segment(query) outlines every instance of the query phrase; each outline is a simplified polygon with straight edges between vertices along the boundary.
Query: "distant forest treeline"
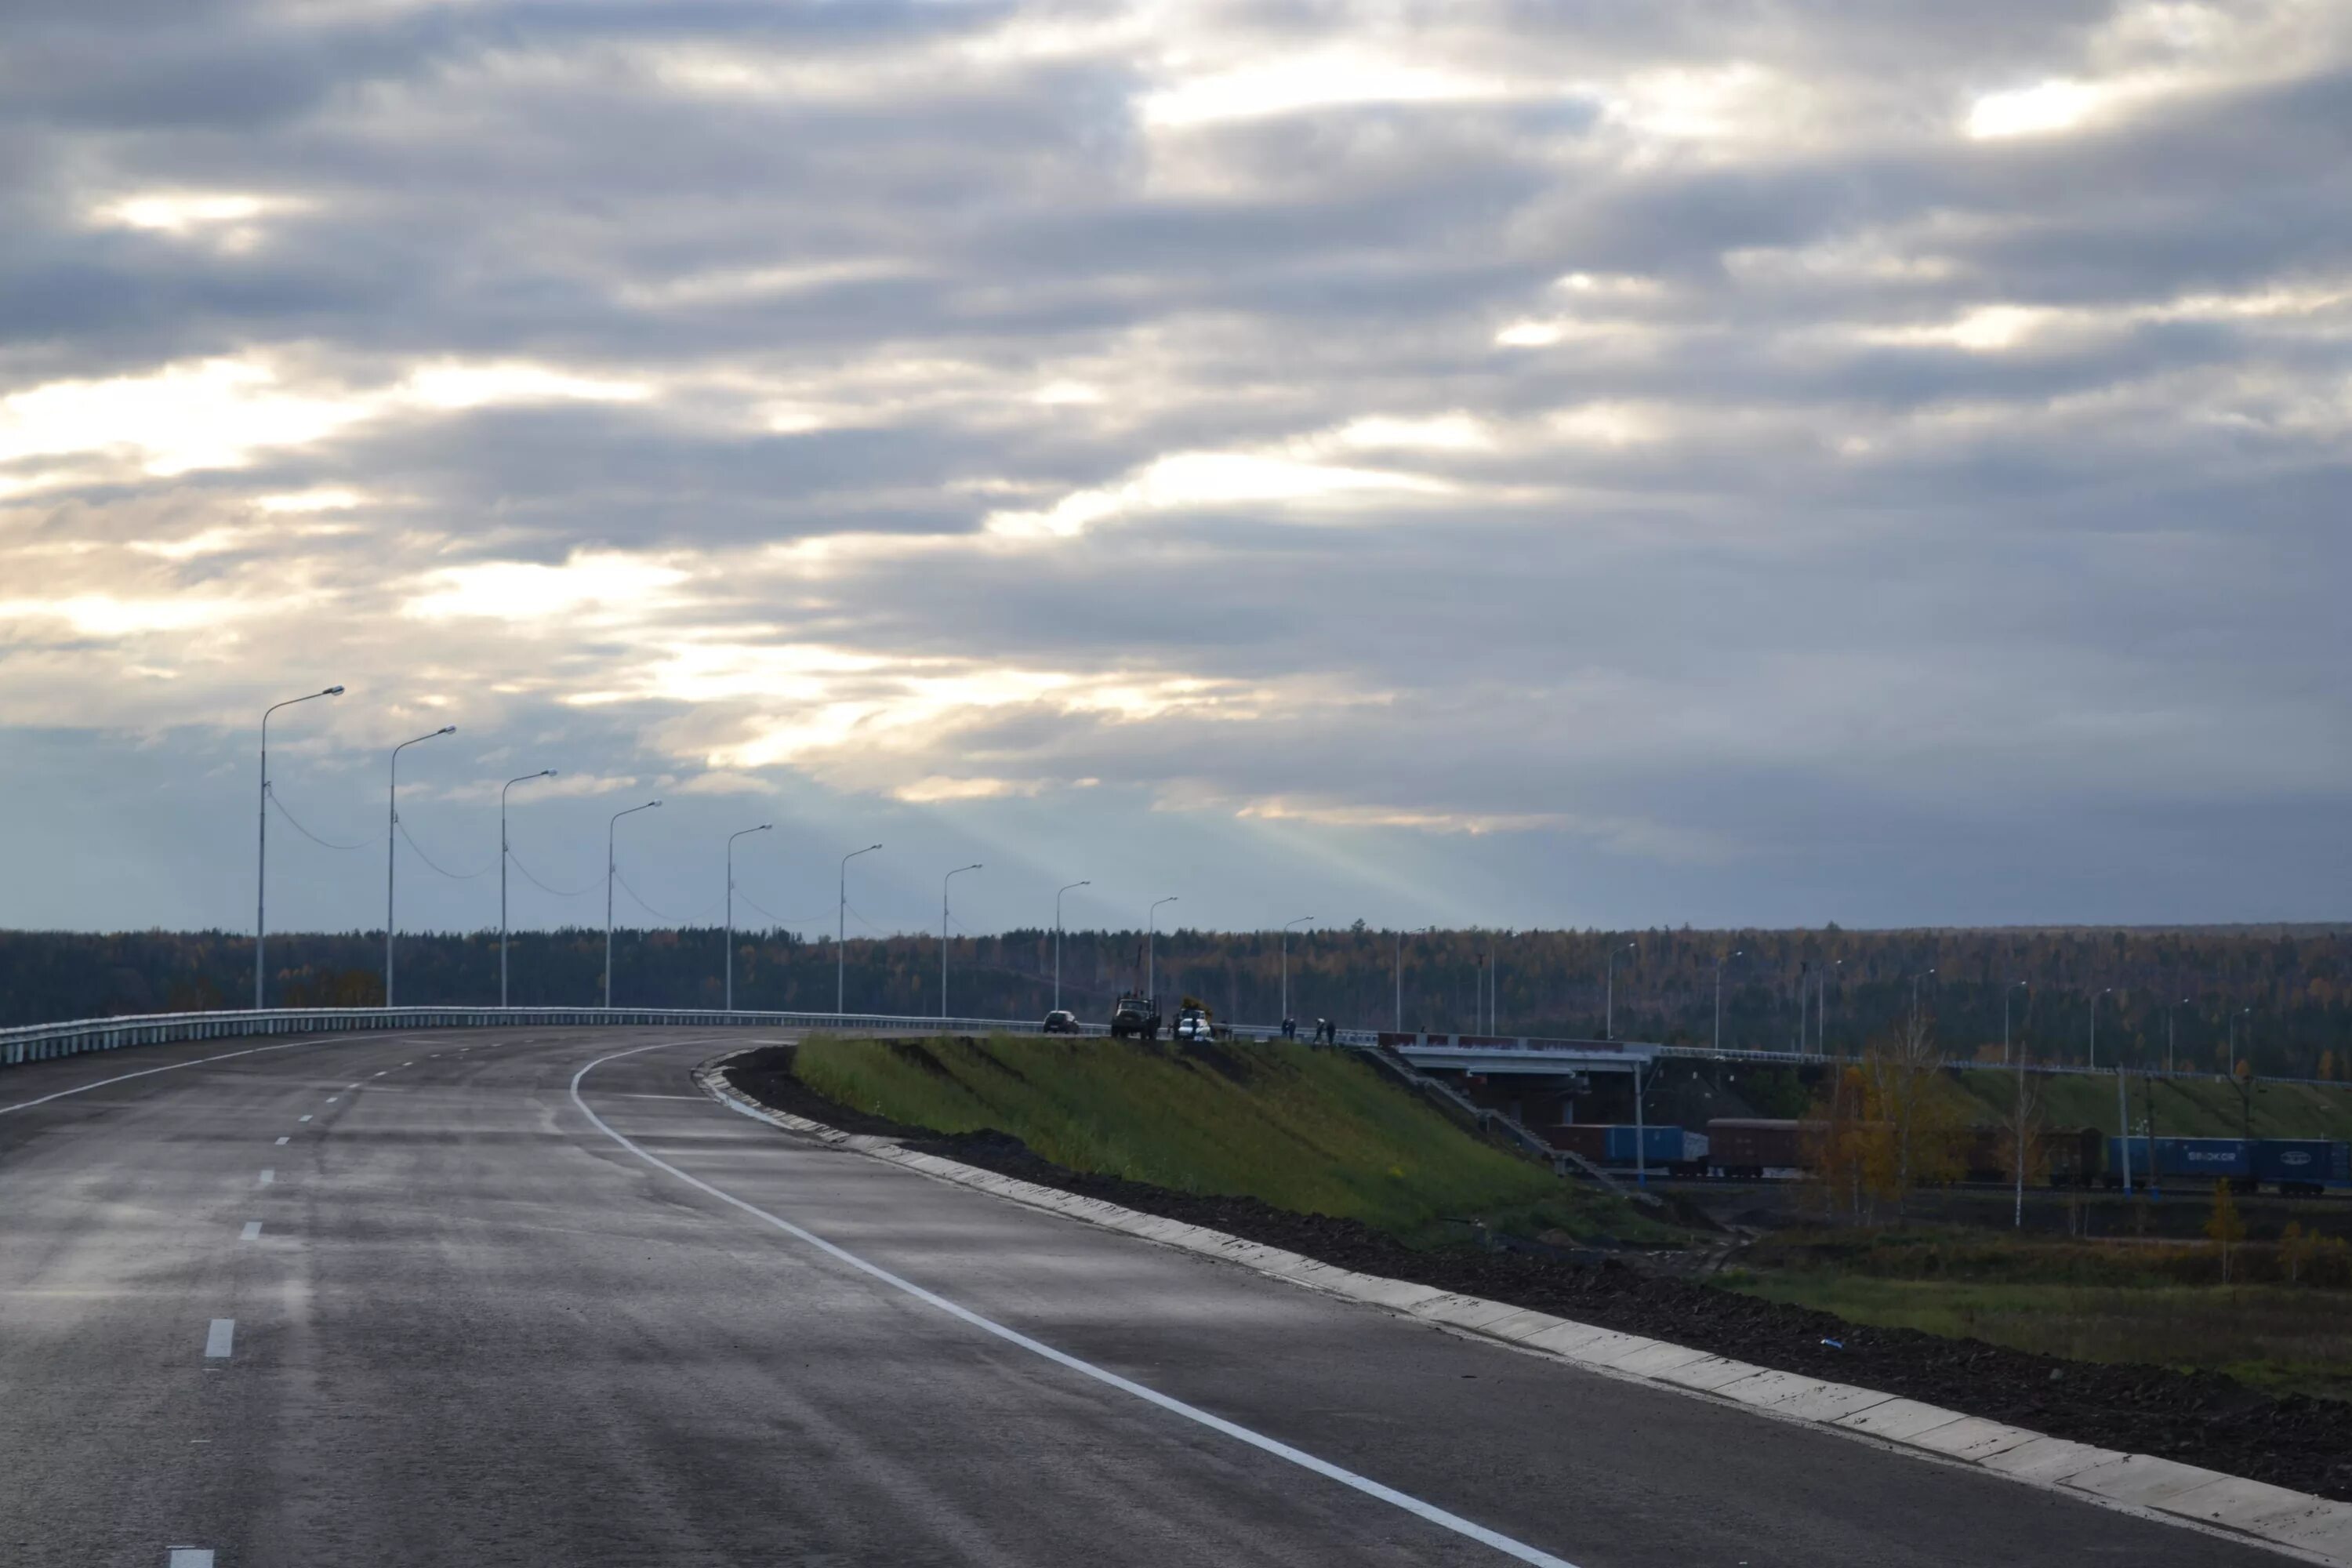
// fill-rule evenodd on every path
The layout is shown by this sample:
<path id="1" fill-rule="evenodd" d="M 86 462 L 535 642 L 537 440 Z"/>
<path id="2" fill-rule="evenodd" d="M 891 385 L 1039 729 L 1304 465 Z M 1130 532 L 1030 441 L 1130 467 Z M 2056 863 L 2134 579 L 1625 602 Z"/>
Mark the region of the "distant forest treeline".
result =
<path id="1" fill-rule="evenodd" d="M 1802 986 L 1808 1041 L 1818 1027 L 1830 1052 L 1853 1052 L 1902 1025 L 1916 994 L 1947 1052 L 2000 1054 L 2004 993 L 2011 994 L 2011 1029 L 2038 1060 L 2084 1061 L 2096 998 L 2099 1060 L 2161 1064 L 2171 1029 L 2179 1067 L 2225 1069 L 2235 1016 L 2237 1057 L 2264 1074 L 2352 1079 L 2352 932 L 2128 930 L 1852 931 L 1444 931 L 1404 937 L 1402 983 L 1405 1027 L 1473 1031 L 1483 956 L 1494 954 L 1501 1033 L 1590 1038 L 1602 1032 L 1607 954 L 1616 948 L 1615 1035 L 1624 1038 L 1704 1045 L 1714 1034 L 1717 960 L 1722 959 L 1722 1042 L 1727 1048 L 1795 1050 Z M 97 934 L 0 931 L 0 1024 L 251 1005 L 252 939 L 223 931 Z M 1397 1005 L 1396 933 L 1357 928 L 1293 933 L 1288 949 L 1291 1014 L 1357 1027 L 1388 1027 Z M 1195 994 L 1225 1018 L 1272 1024 L 1281 1016 L 1281 951 L 1277 933 L 1174 931 L 1156 939 L 1160 995 Z M 1054 933 L 1031 930 L 956 939 L 950 954 L 950 1009 L 960 1016 L 1039 1016 L 1053 1002 Z M 619 931 L 615 942 L 614 1000 L 623 1005 L 715 1008 L 722 1004 L 722 931 L 691 928 Z M 272 935 L 268 951 L 272 1005 L 380 1005 L 383 933 Z M 738 931 L 735 988 L 740 1008 L 831 1011 L 835 996 L 835 945 L 792 934 Z M 909 934 L 846 943 L 846 1002 L 851 1010 L 918 1015 L 940 1009 L 939 939 Z M 422 934 L 399 939 L 398 1000 L 404 1004 L 496 1003 L 499 969 L 496 934 Z M 604 931 L 576 929 L 512 937 L 510 995 L 516 1005 L 593 1005 L 602 991 Z M 1063 1000 L 1084 1016 L 1101 1018 L 1118 991 L 1144 981 L 1143 933 L 1072 931 L 1064 938 Z"/>

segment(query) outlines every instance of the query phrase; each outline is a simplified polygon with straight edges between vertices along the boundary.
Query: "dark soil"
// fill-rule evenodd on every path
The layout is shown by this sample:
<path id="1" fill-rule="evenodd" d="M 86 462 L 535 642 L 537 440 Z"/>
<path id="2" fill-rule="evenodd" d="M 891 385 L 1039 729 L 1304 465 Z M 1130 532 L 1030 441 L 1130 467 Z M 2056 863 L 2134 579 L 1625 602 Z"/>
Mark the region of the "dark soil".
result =
<path id="1" fill-rule="evenodd" d="M 2336 1500 L 2352 1501 L 2352 1404 L 2295 1396 L 2271 1399 L 2221 1374 L 2074 1362 L 1909 1331 L 1864 1327 L 1810 1309 L 1767 1301 L 1654 1271 L 1619 1258 L 1462 1247 L 1420 1251 L 1357 1221 L 1281 1210 L 1250 1197 L 1196 1194 L 1066 1169 L 1035 1156 L 1019 1140 L 995 1131 L 949 1136 L 897 1124 L 826 1100 L 790 1074 L 790 1047 L 770 1047 L 728 1068 L 731 1083 L 762 1103 L 846 1131 L 898 1137 L 908 1146 L 1048 1186 L 1234 1235 L 1355 1270 L 1497 1300 L 1775 1368 L 1864 1386 L 2104 1447 L 2154 1454 Z"/>

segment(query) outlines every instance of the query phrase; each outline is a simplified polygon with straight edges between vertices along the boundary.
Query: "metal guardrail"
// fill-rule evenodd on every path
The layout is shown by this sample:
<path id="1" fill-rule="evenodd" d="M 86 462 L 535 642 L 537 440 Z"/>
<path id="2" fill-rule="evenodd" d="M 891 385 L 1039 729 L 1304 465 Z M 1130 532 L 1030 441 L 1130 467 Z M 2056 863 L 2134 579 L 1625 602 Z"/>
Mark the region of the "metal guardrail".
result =
<path id="1" fill-rule="evenodd" d="M 0 1067 L 140 1045 L 260 1036 L 528 1026 L 567 1027 L 601 1026 L 859 1028 L 902 1030 L 912 1028 L 969 1032 L 1036 1029 L 1034 1020 L 916 1017 L 875 1015 L 591 1007 L 427 1007 L 235 1010 L 125 1016 L 0 1029 Z M 1106 1034 L 1106 1026 L 1081 1024 L 1082 1034 Z"/>
<path id="2" fill-rule="evenodd" d="M 134 1045 L 267 1035 L 525 1026 L 849 1028 L 1031 1032 L 1038 1026 L 1031 1019 L 947 1018 L 886 1015 L 658 1008 L 430 1006 L 240 1010 L 120 1016 L 0 1028 L 0 1068 Z M 1859 1059 L 1796 1053 L 1609 1042 L 1649 1059 L 1743 1062 L 1791 1066 Z M 1555 1042 L 1507 1037 L 1454 1037 L 1476 1041 L 1479 1050 L 1506 1050 L 1539 1059 L 1548 1054 L 1590 1057 L 1591 1042 Z M 1335 1041 L 1342 1046 L 1376 1051 L 1384 1041 L 1383 1030 L 1337 1029 Z M 2116 1068 L 2051 1063 L 2027 1065 L 2036 1074 L 2113 1076 Z M 1278 1026 L 1229 1025 L 1231 1036 L 1264 1041 L 1281 1037 Z M 2175 1071 L 2163 1077 L 2236 1083 L 2226 1073 Z M 2319 1079 L 2263 1076 L 2260 1082 L 2341 1086 Z M 1970 1058 L 1946 1060 L 1948 1068 L 2000 1068 Z M 1107 1025 L 1080 1023 L 1079 1034 L 1108 1035 Z"/>

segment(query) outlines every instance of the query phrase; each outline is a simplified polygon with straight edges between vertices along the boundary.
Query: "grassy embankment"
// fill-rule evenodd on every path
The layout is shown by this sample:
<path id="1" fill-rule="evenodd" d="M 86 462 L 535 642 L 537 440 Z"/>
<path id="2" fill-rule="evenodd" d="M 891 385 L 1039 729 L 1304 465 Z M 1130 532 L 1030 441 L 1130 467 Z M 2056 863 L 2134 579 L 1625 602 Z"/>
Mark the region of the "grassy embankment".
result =
<path id="1" fill-rule="evenodd" d="M 999 1130 L 1062 1166 L 1192 1193 L 1251 1196 L 1285 1209 L 1357 1219 L 1421 1246 L 1465 1239 L 1467 1218 L 1517 1234 L 1662 1240 L 1674 1234 L 1635 1215 L 1622 1199 L 1559 1179 L 1542 1166 L 1479 1140 L 1349 1054 L 1286 1044 L 1222 1046 L 1211 1050 L 1081 1039 L 1001 1036 L 911 1041 L 812 1037 L 796 1052 L 795 1075 L 828 1100 L 899 1122 L 950 1133 Z"/>
<path id="2" fill-rule="evenodd" d="M 1748 1250 L 1746 1268 L 1726 1273 L 1718 1282 L 1748 1293 L 1826 1310 L 1857 1323 L 1906 1328 L 2074 1359 L 2222 1372 L 2262 1389 L 2352 1398 L 2352 1294 L 2343 1289 L 2280 1282 L 2277 1249 L 2240 1248 L 2237 1272 L 2270 1282 L 2212 1284 L 2219 1264 L 2209 1248 L 2191 1245 L 2109 1246 L 2051 1239 L 2015 1239 L 1946 1230 L 1782 1232 Z"/>

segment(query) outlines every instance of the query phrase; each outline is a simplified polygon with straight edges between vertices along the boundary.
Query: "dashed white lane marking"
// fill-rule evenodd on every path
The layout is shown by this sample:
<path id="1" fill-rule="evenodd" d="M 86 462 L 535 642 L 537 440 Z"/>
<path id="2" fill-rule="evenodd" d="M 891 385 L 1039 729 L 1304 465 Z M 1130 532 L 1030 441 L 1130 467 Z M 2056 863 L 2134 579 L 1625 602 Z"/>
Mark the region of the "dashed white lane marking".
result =
<path id="1" fill-rule="evenodd" d="M 313 1120 L 311 1114 L 305 1114 L 299 1119 L 300 1122 L 307 1123 Z"/>
<path id="2" fill-rule="evenodd" d="M 276 1141 L 276 1144 L 279 1146 L 287 1145 L 289 1142 L 289 1136 L 280 1135 Z"/>
<path id="3" fill-rule="evenodd" d="M 240 1236 L 241 1240 L 250 1241 L 260 1238 L 263 1228 L 263 1221 L 249 1221 L 245 1224 Z"/>
<path id="4" fill-rule="evenodd" d="M 167 1568 L 215 1568 L 215 1552 L 209 1549 L 182 1546 L 173 1546 L 168 1549 Z"/>
<path id="5" fill-rule="evenodd" d="M 815 1234 L 722 1190 L 652 1154 L 610 1127 L 584 1101 L 580 1088 L 587 1073 L 604 1063 L 679 1042 L 665 1042 L 601 1057 L 578 1069 L 569 1086 L 573 1102 L 601 1132 L 646 1163 L 934 1309 L 1048 1361 L 1494 1549 L 1507 1556 L 1544 1568 L 1576 1568 L 1572 1563 L 1440 1508 L 1095 1365 L 981 1315 L 861 1258 Z"/>
<path id="6" fill-rule="evenodd" d="M 362 1082 L 355 1081 L 345 1086 L 346 1090 L 353 1090 L 362 1086 Z"/>
<path id="7" fill-rule="evenodd" d="M 257 1184 L 266 1186 L 274 1184 L 276 1173 L 274 1168 L 264 1168 L 259 1173 Z"/>
<path id="8" fill-rule="evenodd" d="M 372 1076 L 380 1078 L 386 1075 L 386 1069 L 378 1071 Z M 351 1087 L 356 1088 L 359 1085 L 354 1085 Z"/>
<path id="9" fill-rule="evenodd" d="M 326 1103 L 334 1103 L 338 1101 L 341 1096 L 331 1096 L 327 1098 Z"/>
<path id="10" fill-rule="evenodd" d="M 211 1321 L 205 1350 L 205 1358 L 226 1358 L 231 1356 L 235 1327 L 235 1319 L 215 1319 Z"/>
<path id="11" fill-rule="evenodd" d="M 414 1065 L 413 1060 L 399 1064 L 404 1068 Z"/>

